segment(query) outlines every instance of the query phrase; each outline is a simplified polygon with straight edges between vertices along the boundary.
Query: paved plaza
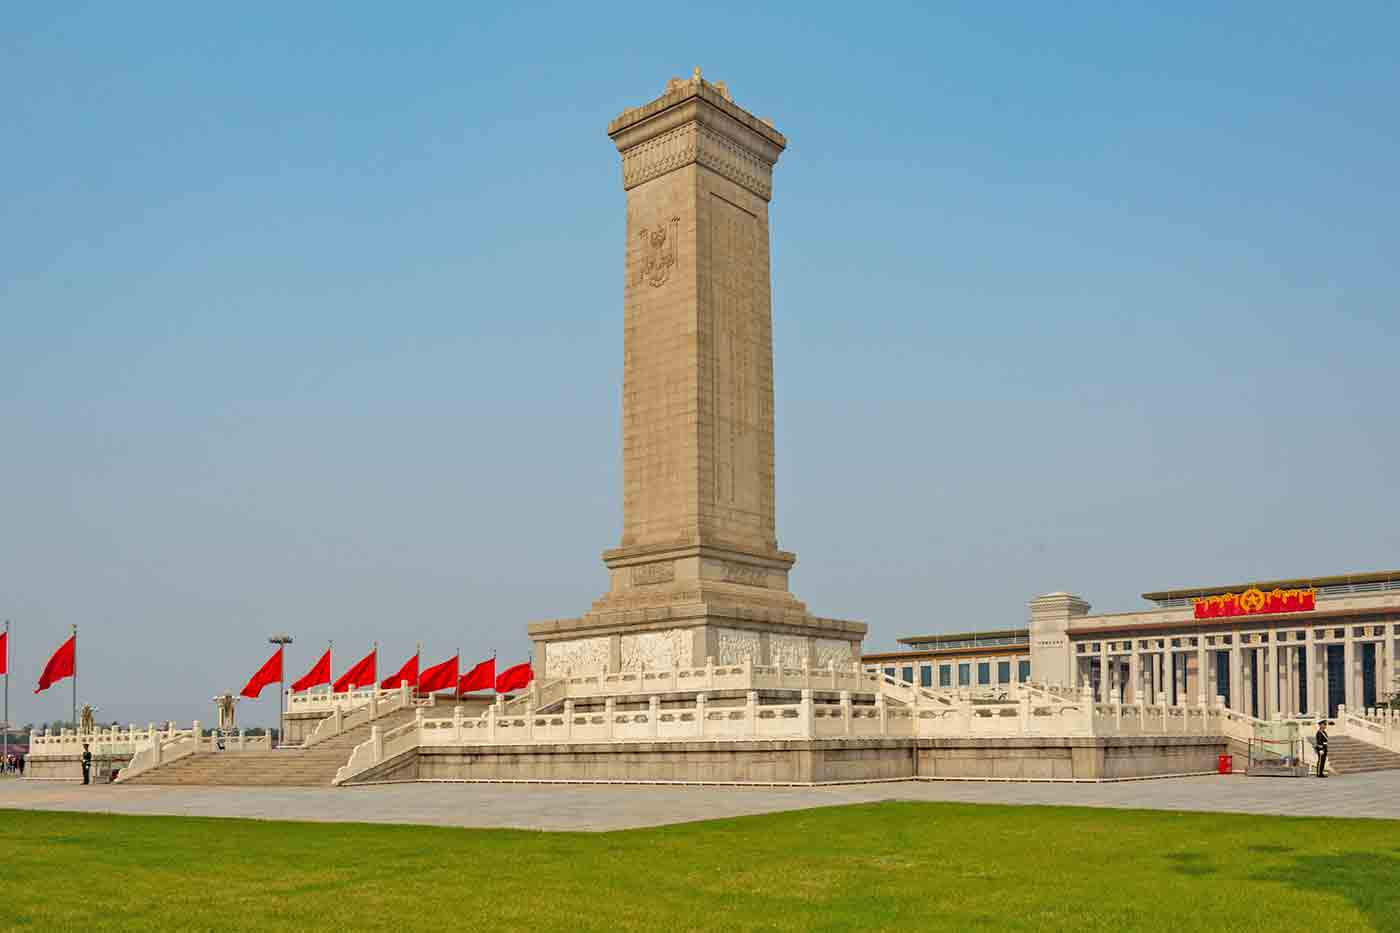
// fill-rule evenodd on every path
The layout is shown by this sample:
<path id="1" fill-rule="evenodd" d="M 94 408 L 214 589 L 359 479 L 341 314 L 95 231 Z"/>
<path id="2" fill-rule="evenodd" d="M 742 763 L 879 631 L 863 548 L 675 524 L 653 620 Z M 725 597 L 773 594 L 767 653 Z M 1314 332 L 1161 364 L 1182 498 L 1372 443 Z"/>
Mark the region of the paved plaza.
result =
<path id="1" fill-rule="evenodd" d="M 0 780 L 0 808 L 286 820 L 340 821 L 565 831 L 608 831 L 826 806 L 895 800 L 1027 805 L 1055 805 L 1288 815 L 1400 819 L 1400 771 L 1329 778 L 1325 780 L 1212 776 L 1097 784 L 910 781 L 821 787 L 740 787 L 421 783 L 342 788 L 269 788 L 122 786 Z"/>

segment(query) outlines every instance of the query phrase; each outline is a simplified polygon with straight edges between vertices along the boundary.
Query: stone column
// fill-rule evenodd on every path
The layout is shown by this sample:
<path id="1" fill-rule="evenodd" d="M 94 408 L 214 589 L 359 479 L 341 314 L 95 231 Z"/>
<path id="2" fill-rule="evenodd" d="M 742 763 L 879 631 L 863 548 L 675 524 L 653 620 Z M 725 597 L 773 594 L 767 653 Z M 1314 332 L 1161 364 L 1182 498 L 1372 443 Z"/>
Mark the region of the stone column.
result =
<path id="1" fill-rule="evenodd" d="M 1243 711 L 1242 694 L 1243 666 L 1241 662 L 1240 635 L 1236 632 L 1232 634 L 1229 650 L 1230 678 L 1230 696 L 1226 698 L 1230 709 L 1238 712 Z"/>
<path id="2" fill-rule="evenodd" d="M 1344 643 L 1344 665 L 1345 703 L 1349 710 L 1359 706 L 1359 692 L 1356 688 L 1358 677 L 1358 653 L 1356 650 L 1351 626 L 1347 626 L 1344 630 L 1345 634 Z"/>
<path id="3" fill-rule="evenodd" d="M 1111 690 L 1109 666 L 1109 642 L 1105 640 L 1100 643 L 1100 680 L 1099 701 L 1105 703 L 1111 702 Z"/>
<path id="4" fill-rule="evenodd" d="M 1310 711 L 1321 717 L 1325 717 L 1328 712 L 1327 688 L 1325 660 L 1326 656 L 1326 645 L 1309 642 L 1309 659 L 1311 663 L 1313 688 L 1310 693 L 1309 701 Z"/>
<path id="5" fill-rule="evenodd" d="M 1386 621 L 1383 627 L 1384 638 L 1378 654 L 1379 659 L 1378 668 L 1378 693 L 1383 695 L 1396 688 L 1394 666 L 1394 635 L 1391 629 L 1392 622 Z"/>
<path id="6" fill-rule="evenodd" d="M 1198 635 L 1197 640 L 1197 693 L 1198 705 L 1205 707 L 1208 702 L 1208 673 L 1206 668 L 1207 658 L 1204 635 Z"/>
<path id="7" fill-rule="evenodd" d="M 1129 668 L 1129 682 L 1132 689 L 1131 702 L 1136 703 L 1140 701 L 1142 688 L 1140 658 L 1137 639 L 1130 641 Z"/>
<path id="8" fill-rule="evenodd" d="M 1278 701 L 1278 686 L 1274 684 L 1274 643 L 1271 639 L 1267 647 L 1259 648 L 1259 707 L 1260 719 L 1274 719 L 1274 706 Z"/>

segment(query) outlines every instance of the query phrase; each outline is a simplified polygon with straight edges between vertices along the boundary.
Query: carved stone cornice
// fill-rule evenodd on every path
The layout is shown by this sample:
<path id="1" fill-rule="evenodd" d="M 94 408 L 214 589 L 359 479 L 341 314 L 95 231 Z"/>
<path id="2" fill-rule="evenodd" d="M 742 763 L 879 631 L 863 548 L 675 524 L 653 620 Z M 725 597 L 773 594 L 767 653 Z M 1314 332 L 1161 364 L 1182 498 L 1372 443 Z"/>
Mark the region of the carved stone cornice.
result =
<path id="1" fill-rule="evenodd" d="M 772 167 L 787 144 L 785 138 L 773 128 L 730 102 L 706 82 L 682 82 L 679 88 L 642 107 L 627 111 L 610 125 L 609 134 L 622 155 L 623 189 L 629 189 L 684 166 L 700 164 L 768 201 L 772 197 Z"/>

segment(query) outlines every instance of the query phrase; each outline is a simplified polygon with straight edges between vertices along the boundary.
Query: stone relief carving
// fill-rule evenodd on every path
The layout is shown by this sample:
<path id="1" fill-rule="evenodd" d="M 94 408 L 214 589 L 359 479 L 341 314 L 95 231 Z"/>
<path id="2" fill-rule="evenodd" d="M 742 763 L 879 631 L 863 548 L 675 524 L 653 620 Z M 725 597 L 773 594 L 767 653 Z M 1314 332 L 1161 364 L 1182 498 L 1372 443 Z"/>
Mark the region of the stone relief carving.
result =
<path id="1" fill-rule="evenodd" d="M 760 637 L 758 633 L 746 630 L 719 628 L 717 632 L 717 663 L 728 665 L 745 663 L 751 661 L 758 664 L 760 657 Z"/>
<path id="2" fill-rule="evenodd" d="M 833 659 L 839 667 L 847 666 L 854 658 L 850 642 L 836 639 L 815 639 L 816 665 L 825 668 Z"/>
<path id="3" fill-rule="evenodd" d="M 766 587 L 768 583 L 768 574 L 764 568 L 746 565 L 736 564 L 725 562 L 724 566 L 724 578 L 726 582 L 755 586 Z"/>
<path id="4" fill-rule="evenodd" d="M 684 629 L 673 629 L 667 631 L 642 633 L 621 636 L 621 661 L 623 670 L 669 669 L 673 666 L 692 667 L 692 631 Z"/>
<path id="5" fill-rule="evenodd" d="M 677 247 L 679 236 L 679 216 L 672 216 L 667 224 L 658 224 L 649 228 L 643 228 L 638 232 L 642 243 L 643 255 L 637 266 L 637 284 L 646 281 L 651 287 L 659 287 L 667 281 L 671 270 L 677 262 Z"/>
<path id="6" fill-rule="evenodd" d="M 600 672 L 608 666 L 610 659 L 610 640 L 607 636 L 547 643 L 545 647 L 546 653 L 545 676 L 549 678 L 562 677 L 571 674 L 588 674 Z"/>
<path id="7" fill-rule="evenodd" d="M 667 562 L 640 565 L 632 567 L 632 581 L 634 585 L 647 585 L 664 583 L 673 581 L 675 577 L 675 564 Z"/>
<path id="8" fill-rule="evenodd" d="M 771 199 L 772 189 L 772 165 L 745 149 L 727 137 L 707 128 L 702 128 L 696 158 L 697 162 L 760 196 L 765 200 Z"/>
<path id="9" fill-rule="evenodd" d="M 771 634 L 769 639 L 770 657 L 771 663 L 776 665 L 780 664 L 785 667 L 798 668 L 802 667 L 807 658 L 808 639 L 804 636 L 799 636 Z"/>
<path id="10" fill-rule="evenodd" d="M 697 162 L 768 201 L 772 197 L 772 164 L 716 131 L 691 123 L 659 135 L 622 153 L 623 189 L 629 189 L 685 165 Z"/>

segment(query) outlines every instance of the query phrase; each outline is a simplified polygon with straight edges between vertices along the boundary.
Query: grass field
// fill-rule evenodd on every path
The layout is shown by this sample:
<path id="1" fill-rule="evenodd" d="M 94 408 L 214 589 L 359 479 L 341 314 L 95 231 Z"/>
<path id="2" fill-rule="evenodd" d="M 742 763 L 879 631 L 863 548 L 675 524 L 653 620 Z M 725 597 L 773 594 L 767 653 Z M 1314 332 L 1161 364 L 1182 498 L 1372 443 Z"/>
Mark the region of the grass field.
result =
<path id="1" fill-rule="evenodd" d="M 1400 929 L 1400 827 L 1395 822 L 892 802 L 603 834 L 577 834 L 0 811 L 4 886 L 9 925 L 41 930 L 670 930 L 1035 929 L 1097 930 Z"/>

